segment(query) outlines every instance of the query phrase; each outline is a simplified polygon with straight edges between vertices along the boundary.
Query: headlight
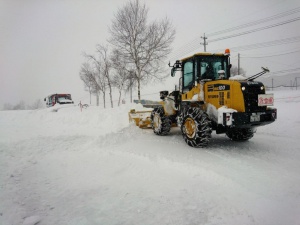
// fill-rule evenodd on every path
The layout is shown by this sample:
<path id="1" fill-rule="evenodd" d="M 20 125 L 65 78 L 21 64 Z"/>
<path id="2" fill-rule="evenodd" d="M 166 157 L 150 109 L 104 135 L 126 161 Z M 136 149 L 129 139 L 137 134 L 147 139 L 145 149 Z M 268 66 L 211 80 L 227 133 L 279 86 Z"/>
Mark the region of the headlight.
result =
<path id="1" fill-rule="evenodd" d="M 264 90 L 264 86 L 261 86 L 260 89 L 263 90 Z"/>
<path id="2" fill-rule="evenodd" d="M 244 91 L 245 91 L 246 88 L 244 86 L 241 88 L 243 92 Z"/>

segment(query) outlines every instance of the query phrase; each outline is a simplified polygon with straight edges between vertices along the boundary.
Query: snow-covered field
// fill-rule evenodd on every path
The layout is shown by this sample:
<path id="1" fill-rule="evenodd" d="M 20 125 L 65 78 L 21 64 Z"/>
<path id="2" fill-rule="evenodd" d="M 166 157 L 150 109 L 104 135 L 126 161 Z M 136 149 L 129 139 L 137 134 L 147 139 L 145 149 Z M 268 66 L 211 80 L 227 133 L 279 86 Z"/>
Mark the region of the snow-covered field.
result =
<path id="1" fill-rule="evenodd" d="M 124 225 L 159 224 L 182 225 L 246 225 L 250 224 L 261 225 L 300 225 L 300 91 L 276 91 L 275 96 L 275 106 L 278 110 L 278 120 L 270 125 L 258 128 L 254 138 L 246 142 L 232 142 L 224 135 L 214 135 L 209 147 L 202 149 L 192 148 L 186 145 L 178 128 L 174 128 L 168 136 L 157 136 L 149 129 L 141 129 L 128 122 L 128 111 L 133 106 L 127 105 L 112 109 L 105 109 L 90 107 L 82 111 L 77 107 L 64 108 L 52 113 L 49 109 L 30 111 L 0 111 L 0 225 L 7 225 Z"/>

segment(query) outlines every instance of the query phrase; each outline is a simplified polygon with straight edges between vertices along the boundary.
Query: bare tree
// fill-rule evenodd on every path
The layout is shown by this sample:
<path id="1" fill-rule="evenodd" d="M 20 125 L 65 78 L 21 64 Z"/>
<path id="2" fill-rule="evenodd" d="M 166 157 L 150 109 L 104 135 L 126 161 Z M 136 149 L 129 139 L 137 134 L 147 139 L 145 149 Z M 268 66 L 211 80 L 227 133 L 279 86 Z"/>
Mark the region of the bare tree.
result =
<path id="1" fill-rule="evenodd" d="M 14 106 L 13 106 L 12 110 L 25 110 L 26 108 L 26 107 L 25 103 L 22 99 L 19 103 Z"/>
<path id="2" fill-rule="evenodd" d="M 96 97 L 96 105 L 99 106 L 99 95 L 100 91 L 99 86 L 95 75 L 94 68 L 88 63 L 90 62 L 86 62 L 82 64 L 80 71 L 80 76 L 81 80 L 85 83 L 85 88 L 89 87 L 88 88 L 90 95 L 90 105 L 91 103 L 91 94 L 94 94 Z"/>
<path id="3" fill-rule="evenodd" d="M 119 9 L 114 18 L 110 30 L 111 37 L 108 41 L 120 52 L 120 56 L 124 59 L 129 67 L 133 68 L 135 77 L 134 77 L 137 82 L 138 90 L 138 97 L 140 102 L 140 96 L 141 82 L 153 79 L 161 79 L 165 77 L 161 75 L 162 67 L 162 62 L 171 51 L 170 46 L 174 39 L 175 35 L 175 30 L 170 22 L 167 18 L 149 23 L 147 23 L 148 14 L 148 10 L 144 4 L 140 4 L 139 0 L 131 0 L 123 8 Z"/>
<path id="4" fill-rule="evenodd" d="M 246 75 L 246 71 L 242 68 L 240 68 L 240 70 L 239 74 L 238 73 L 238 67 L 236 66 L 232 66 L 232 69 L 231 67 L 230 72 L 232 76 L 236 75 L 241 75 L 241 74 Z"/>
<path id="5" fill-rule="evenodd" d="M 9 103 L 4 103 L 3 108 L 3 110 L 12 110 L 13 108 L 13 106 Z"/>
<path id="6" fill-rule="evenodd" d="M 118 102 L 118 106 L 120 106 L 122 94 L 122 92 L 127 90 L 130 83 L 130 70 L 129 72 L 126 68 L 126 64 L 122 58 L 121 58 L 118 50 L 116 49 L 115 48 L 111 57 L 111 62 L 113 66 L 114 70 L 114 74 L 112 82 L 114 87 L 115 87 L 118 89 L 119 95 Z"/>
<path id="7" fill-rule="evenodd" d="M 112 65 L 111 60 L 109 54 L 108 47 L 105 47 L 101 45 L 98 45 L 96 49 L 97 54 L 98 52 L 98 57 L 84 53 L 84 55 L 87 59 L 93 63 L 92 84 L 93 84 L 96 91 L 100 90 L 101 91 L 103 95 L 104 107 L 105 109 L 105 102 L 106 92 L 107 86 L 109 89 L 109 95 L 112 109 L 113 108 L 112 91 L 112 73 L 111 75 Z"/>
<path id="8" fill-rule="evenodd" d="M 127 81 L 126 90 L 124 91 L 129 92 L 130 92 L 130 100 L 131 104 L 133 102 L 132 95 L 132 90 L 136 84 L 136 80 L 135 78 L 136 76 L 134 71 L 133 70 L 129 70 L 129 76 Z"/>
<path id="9" fill-rule="evenodd" d="M 33 110 L 36 109 L 44 108 L 45 107 L 42 100 L 41 99 L 37 99 L 33 104 L 28 107 L 29 108 Z"/>
<path id="10" fill-rule="evenodd" d="M 109 89 L 109 93 L 111 104 L 111 108 L 113 108 L 112 91 L 112 77 L 111 73 L 112 65 L 109 54 L 108 49 L 109 48 L 101 45 L 98 45 L 96 49 L 99 54 L 100 58 L 100 63 L 102 76 L 106 79 L 106 82 Z"/>
<path id="11" fill-rule="evenodd" d="M 84 53 L 84 55 L 88 60 L 92 62 L 92 67 L 88 62 L 87 64 L 83 64 L 83 66 L 81 69 L 82 72 L 85 73 L 89 74 L 90 79 L 92 84 L 92 92 L 96 95 L 97 99 L 97 105 L 99 105 L 99 95 L 101 91 L 103 98 L 104 109 L 106 106 L 106 100 L 105 102 L 106 96 L 106 92 L 107 84 L 106 79 L 103 75 L 100 59 L 97 59 L 95 56 Z"/>
<path id="12" fill-rule="evenodd" d="M 93 80 L 91 76 L 92 76 L 92 69 L 91 69 L 89 64 L 88 63 L 84 63 L 81 68 L 80 73 L 80 78 L 84 83 L 85 89 L 89 91 L 90 99 L 90 105 L 91 103 L 91 96 L 93 92 Z"/>

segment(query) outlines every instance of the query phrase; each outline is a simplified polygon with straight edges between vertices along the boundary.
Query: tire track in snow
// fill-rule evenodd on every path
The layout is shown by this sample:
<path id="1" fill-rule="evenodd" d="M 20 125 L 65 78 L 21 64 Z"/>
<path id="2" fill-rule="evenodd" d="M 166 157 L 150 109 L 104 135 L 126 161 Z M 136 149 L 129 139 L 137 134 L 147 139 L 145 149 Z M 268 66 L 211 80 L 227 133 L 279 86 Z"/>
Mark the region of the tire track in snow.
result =
<path id="1" fill-rule="evenodd" d="M 259 134 L 249 141 L 245 142 L 234 142 L 222 135 L 214 135 L 211 143 L 208 148 L 202 149 L 194 149 L 185 145 L 180 133 L 176 132 L 168 136 L 159 137 L 153 134 L 151 130 L 139 132 L 138 134 L 136 130 L 127 137 L 135 137 L 135 143 L 124 143 L 125 146 L 116 149 L 126 154 L 132 154 L 152 160 L 154 165 L 160 165 L 160 164 L 182 168 L 192 174 L 194 173 L 195 177 L 200 176 L 202 180 L 204 176 L 204 170 L 209 176 L 210 182 L 218 183 L 222 184 L 222 189 L 228 190 L 231 196 L 232 194 L 230 190 L 237 189 L 237 193 L 249 200 L 254 196 L 254 199 L 259 198 L 264 198 L 263 204 L 275 204 L 275 211 L 281 210 L 277 205 L 278 201 L 289 202 L 294 206 L 290 210 L 294 211 L 298 209 L 297 200 L 300 197 L 295 184 L 300 184 L 297 172 L 300 170 L 298 163 L 300 157 L 296 147 L 286 150 L 284 142 L 285 138 L 275 138 L 271 135 Z M 251 216 L 246 210 L 238 210 L 233 207 L 233 215 L 238 214 L 242 217 Z M 288 207 L 287 203 L 283 203 L 284 207 Z M 146 148 L 143 146 L 151 146 L 151 149 Z M 217 189 L 216 194 L 221 194 Z M 298 140 L 294 140 L 295 146 Z M 279 157 L 284 154 L 287 157 Z M 202 171 L 201 173 L 197 175 L 198 171 Z M 244 193 L 248 193 L 246 198 Z M 276 199 L 273 203 L 271 199 Z M 266 142 L 265 139 L 271 139 Z M 224 197 L 225 201 L 229 200 Z M 230 214 L 232 212 L 225 212 Z"/>

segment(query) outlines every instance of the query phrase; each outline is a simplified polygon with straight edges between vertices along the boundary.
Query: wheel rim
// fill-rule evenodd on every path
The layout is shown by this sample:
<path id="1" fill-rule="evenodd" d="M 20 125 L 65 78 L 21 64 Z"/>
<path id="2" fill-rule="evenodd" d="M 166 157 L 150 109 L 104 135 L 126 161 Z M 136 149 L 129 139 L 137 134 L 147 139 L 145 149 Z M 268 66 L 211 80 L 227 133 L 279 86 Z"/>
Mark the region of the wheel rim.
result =
<path id="1" fill-rule="evenodd" d="M 155 129 L 158 129 L 161 125 L 161 119 L 159 115 L 157 114 L 155 114 L 153 120 L 153 124 Z"/>
<path id="2" fill-rule="evenodd" d="M 187 118 L 184 124 L 186 136 L 189 138 L 193 138 L 195 136 L 196 130 L 196 124 L 194 120 L 190 118 Z"/>

